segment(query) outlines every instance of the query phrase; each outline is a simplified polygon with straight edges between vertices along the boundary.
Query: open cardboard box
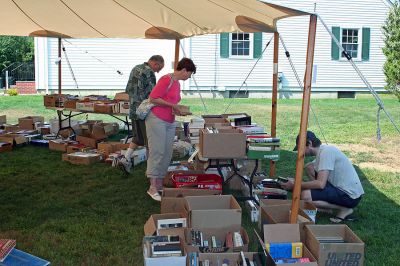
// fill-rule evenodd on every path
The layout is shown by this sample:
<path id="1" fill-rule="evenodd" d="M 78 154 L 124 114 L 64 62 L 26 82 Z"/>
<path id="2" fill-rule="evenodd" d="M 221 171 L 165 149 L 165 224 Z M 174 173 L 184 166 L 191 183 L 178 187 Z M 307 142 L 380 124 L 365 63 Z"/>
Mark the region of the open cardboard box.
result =
<path id="1" fill-rule="evenodd" d="M 101 152 L 107 156 L 111 153 L 115 153 L 114 152 L 129 148 L 129 144 L 126 144 L 118 142 L 101 142 L 97 144 L 97 149 Z"/>
<path id="2" fill-rule="evenodd" d="M 264 249 L 266 243 L 280 243 L 303 242 L 303 253 L 302 257 L 309 258 L 311 262 L 305 263 L 290 263 L 276 264 L 275 262 L 267 251 L 266 265 L 271 265 L 271 266 L 275 265 L 294 266 L 318 266 L 315 258 L 309 250 L 305 244 L 301 237 L 302 226 L 295 224 L 267 224 L 263 226 L 264 238 Z"/>
<path id="3" fill-rule="evenodd" d="M 211 196 L 189 196 L 185 197 L 186 202 L 185 207 L 190 227 L 195 228 L 221 228 L 241 226 L 241 220 L 242 210 L 235 198 L 231 195 L 213 195 Z"/>
<path id="4" fill-rule="evenodd" d="M 0 142 L 0 153 L 10 151 L 12 151 L 12 144 L 8 142 Z"/>
<path id="5" fill-rule="evenodd" d="M 143 249 L 144 265 L 147 266 L 161 266 L 159 265 L 166 266 L 186 266 L 187 256 L 184 247 L 184 242 L 182 238 L 180 238 L 182 256 L 173 256 L 155 257 L 151 257 L 151 254 L 150 245 L 146 244 L 146 237 L 147 239 L 146 235 L 143 239 Z"/>
<path id="6" fill-rule="evenodd" d="M 186 245 L 185 249 L 189 252 L 208 253 L 215 253 L 234 252 L 238 252 L 242 251 L 247 252 L 249 244 L 249 237 L 247 232 L 244 228 L 239 225 L 229 226 L 221 228 L 189 228 L 185 229 L 185 233 Z M 240 232 L 241 238 L 242 236 L 243 246 L 239 247 L 226 247 L 225 244 L 226 236 L 230 231 L 233 235 L 233 232 Z M 203 240 L 207 240 L 209 243 L 209 247 L 201 247 L 192 245 L 191 237 L 191 233 L 190 233 L 192 229 L 201 231 L 203 234 Z M 211 240 L 212 236 L 215 236 L 216 240 L 220 241 L 222 244 L 222 248 L 211 248 Z"/>
<path id="7" fill-rule="evenodd" d="M 302 211 L 302 215 L 306 214 L 305 215 L 305 217 L 309 219 L 315 223 L 316 219 L 317 209 L 315 205 L 313 203 L 304 201 L 305 200 L 300 200 L 299 205 L 299 207 Z M 260 202 L 260 208 L 266 206 L 283 205 L 287 205 L 292 206 L 292 200 L 272 199 L 261 199 Z"/>
<path id="8" fill-rule="evenodd" d="M 364 265 L 364 242 L 346 225 L 305 225 L 306 244 L 312 253 L 318 260 L 318 265 Z M 333 238 L 338 237 L 343 238 L 345 243 L 322 243 L 316 238 L 323 237 Z"/>
<path id="9" fill-rule="evenodd" d="M 187 196 L 217 195 L 220 193 L 219 191 L 202 189 L 198 189 L 176 188 L 164 188 L 162 194 L 161 209 L 160 213 L 178 213 L 185 212 L 185 208 L 186 200 L 183 198 Z"/>
<path id="10" fill-rule="evenodd" d="M 39 122 L 40 123 L 44 123 L 44 117 L 42 116 L 29 116 L 27 117 L 23 117 L 18 119 L 19 123 L 19 128 L 22 129 L 26 129 L 28 130 L 35 129 L 35 123 Z"/>
<path id="11" fill-rule="evenodd" d="M 88 165 L 98 162 L 99 162 L 103 159 L 102 158 L 101 154 L 94 153 L 74 152 L 76 153 L 67 154 L 63 154 L 62 156 L 62 160 L 70 162 L 72 164 L 74 164 L 81 165 L 79 164 Z"/>
<path id="12" fill-rule="evenodd" d="M 238 129 L 219 129 L 217 133 L 210 133 L 205 129 L 200 129 L 200 152 L 202 157 L 209 158 L 215 158 L 219 159 L 226 158 L 232 159 L 233 158 L 246 158 L 246 135 Z"/>
<path id="13" fill-rule="evenodd" d="M 224 261 L 229 262 L 229 265 L 241 265 L 242 261 L 241 254 L 237 252 L 235 253 L 200 253 L 198 257 L 198 261 L 203 263 L 207 260 L 209 261 L 210 265 L 221 265 Z M 244 257 L 249 259 L 252 262 L 255 255 L 259 255 L 259 253 L 253 252 L 244 252 Z"/>
<path id="14" fill-rule="evenodd" d="M 5 142 L 7 142 L 13 145 L 14 146 L 20 146 L 27 143 L 28 139 L 24 136 L 19 134 L 10 133 L 6 134 L 0 135 L 0 141 Z"/>
<path id="15" fill-rule="evenodd" d="M 184 218 L 186 219 L 183 214 L 179 213 L 165 213 L 163 214 L 152 214 L 146 222 L 144 226 L 144 235 L 167 235 L 178 230 L 178 231 L 182 230 L 187 227 L 178 228 L 164 229 L 157 229 L 157 225 L 159 220 L 168 219 L 173 219 Z"/>

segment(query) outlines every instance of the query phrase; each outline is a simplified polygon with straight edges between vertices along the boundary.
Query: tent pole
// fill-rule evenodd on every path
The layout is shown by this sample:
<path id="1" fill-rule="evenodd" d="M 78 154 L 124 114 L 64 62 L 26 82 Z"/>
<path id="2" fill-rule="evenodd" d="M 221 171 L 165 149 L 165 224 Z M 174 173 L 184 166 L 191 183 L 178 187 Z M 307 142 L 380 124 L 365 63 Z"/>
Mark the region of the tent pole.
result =
<path id="1" fill-rule="evenodd" d="M 272 137 L 276 137 L 276 128 L 277 106 L 277 99 L 278 77 L 278 69 L 279 47 L 279 34 L 278 32 L 274 32 L 274 46 L 273 67 L 273 74 L 272 95 L 272 102 L 271 123 L 271 135 Z M 270 171 L 269 176 L 273 178 L 276 174 L 276 168 L 275 161 L 270 160 Z"/>
<path id="2" fill-rule="evenodd" d="M 61 95 L 61 89 L 62 91 L 61 86 L 61 38 L 58 38 L 58 94 Z"/>
<path id="3" fill-rule="evenodd" d="M 311 84 L 315 44 L 317 17 L 315 14 L 310 16 L 309 30 L 307 51 L 306 64 L 306 68 L 304 78 L 304 87 L 303 96 L 301 117 L 299 137 L 298 151 L 296 165 L 296 170 L 295 181 L 292 196 L 292 203 L 290 219 L 290 223 L 296 223 L 298 214 L 300 199 L 301 187 L 304 163 L 305 150 L 306 142 L 306 134 L 308 121 L 308 117 L 310 105 Z"/>
<path id="4" fill-rule="evenodd" d="M 176 39 L 175 42 L 175 50 L 174 65 L 174 70 L 176 70 L 177 65 L 179 61 L 179 55 L 180 43 L 180 39 Z"/>

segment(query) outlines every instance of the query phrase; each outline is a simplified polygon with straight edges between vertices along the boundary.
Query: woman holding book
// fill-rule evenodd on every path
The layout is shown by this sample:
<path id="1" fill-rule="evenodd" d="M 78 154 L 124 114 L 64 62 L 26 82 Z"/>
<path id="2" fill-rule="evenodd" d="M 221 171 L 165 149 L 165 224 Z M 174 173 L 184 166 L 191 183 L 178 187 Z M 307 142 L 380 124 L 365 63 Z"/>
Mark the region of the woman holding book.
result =
<path id="1" fill-rule="evenodd" d="M 154 200 L 161 201 L 161 197 L 158 191 L 163 189 L 163 179 L 165 176 L 172 157 L 174 136 L 175 136 L 175 114 L 180 115 L 182 111 L 181 106 L 177 104 L 181 101 L 179 80 L 186 80 L 196 73 L 196 67 L 191 59 L 187 58 L 183 58 L 179 62 L 176 69 L 172 74 L 168 74 L 160 78 L 150 94 L 149 98 L 151 103 L 156 104 L 146 118 L 146 130 L 148 141 L 149 156 L 147 162 L 147 169 L 146 174 L 150 181 L 150 186 L 147 192 Z"/>

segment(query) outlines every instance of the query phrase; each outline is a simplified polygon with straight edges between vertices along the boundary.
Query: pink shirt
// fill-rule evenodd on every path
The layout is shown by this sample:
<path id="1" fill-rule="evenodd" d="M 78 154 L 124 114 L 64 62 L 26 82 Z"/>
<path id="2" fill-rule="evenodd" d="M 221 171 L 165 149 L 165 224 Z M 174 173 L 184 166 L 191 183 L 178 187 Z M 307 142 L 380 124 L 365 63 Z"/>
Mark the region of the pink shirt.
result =
<path id="1" fill-rule="evenodd" d="M 160 98 L 170 103 L 175 104 L 179 103 L 181 99 L 180 92 L 180 85 L 179 81 L 174 80 L 170 88 L 167 93 L 167 89 L 170 83 L 172 75 L 168 74 L 161 77 L 155 86 L 150 94 L 150 98 L 155 99 Z M 151 109 L 152 113 L 160 119 L 167 122 L 172 123 L 175 121 L 175 115 L 172 114 L 172 107 L 164 106 L 156 106 Z"/>

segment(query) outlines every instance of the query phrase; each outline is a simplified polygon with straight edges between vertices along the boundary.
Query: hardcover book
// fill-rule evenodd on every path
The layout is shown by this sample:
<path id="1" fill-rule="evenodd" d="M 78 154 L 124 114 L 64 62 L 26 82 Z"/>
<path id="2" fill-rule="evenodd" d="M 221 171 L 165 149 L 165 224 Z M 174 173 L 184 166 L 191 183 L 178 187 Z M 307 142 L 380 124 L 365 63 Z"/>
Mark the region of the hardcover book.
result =
<path id="1" fill-rule="evenodd" d="M 0 262 L 0 266 L 45 266 L 50 265 L 50 262 L 30 254 L 20 250 L 14 248 L 9 254 L 3 262 Z"/>
<path id="2" fill-rule="evenodd" d="M 0 262 L 3 262 L 6 258 L 8 255 L 16 245 L 16 240 L 8 239 L 0 239 Z"/>

